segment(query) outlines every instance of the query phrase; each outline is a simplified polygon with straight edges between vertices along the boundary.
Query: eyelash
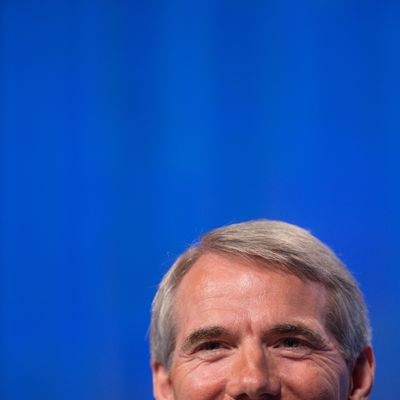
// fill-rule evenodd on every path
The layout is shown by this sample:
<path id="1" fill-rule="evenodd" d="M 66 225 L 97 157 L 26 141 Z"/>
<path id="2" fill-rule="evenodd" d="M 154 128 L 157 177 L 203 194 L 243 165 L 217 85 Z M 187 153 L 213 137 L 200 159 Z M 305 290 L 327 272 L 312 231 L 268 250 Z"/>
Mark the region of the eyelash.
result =
<path id="1" fill-rule="evenodd" d="M 202 343 L 194 350 L 197 351 L 213 351 L 218 350 L 224 347 L 222 343 L 218 341 L 209 341 L 207 342 Z"/>
<path id="2" fill-rule="evenodd" d="M 276 347 L 282 347 L 280 346 L 291 348 L 307 347 L 311 347 L 313 346 L 309 343 L 301 339 L 293 337 L 287 337 L 282 339 L 281 339 L 276 343 Z M 222 343 L 218 341 L 210 341 L 202 343 L 196 348 L 196 351 L 205 350 L 211 351 L 213 350 L 217 350 L 223 347 L 224 347 Z M 288 342 L 292 342 L 292 345 L 288 344 Z"/>
<path id="3" fill-rule="evenodd" d="M 286 337 L 288 338 L 284 338 L 278 343 L 281 345 L 285 345 L 286 343 L 286 347 L 295 348 L 308 345 L 309 344 L 297 338 L 291 337 Z M 288 342 L 293 342 L 291 343 L 296 345 L 292 346 L 294 345 L 288 345 Z"/>
<path id="4" fill-rule="evenodd" d="M 294 337 L 287 337 L 279 340 L 274 347 L 279 348 L 287 349 L 297 351 L 295 350 L 316 349 L 316 346 L 315 346 L 311 343 L 302 339 Z"/>
<path id="5" fill-rule="evenodd" d="M 305 352 L 311 351 L 316 348 L 313 344 L 307 341 L 300 338 L 287 336 L 289 337 L 284 337 L 276 341 L 275 344 L 271 344 L 272 348 L 280 349 L 283 351 L 288 351 L 292 354 L 302 354 Z M 212 340 L 201 343 L 194 349 L 193 353 L 203 352 L 216 355 L 222 350 L 229 347 L 222 342 L 217 340 Z"/>

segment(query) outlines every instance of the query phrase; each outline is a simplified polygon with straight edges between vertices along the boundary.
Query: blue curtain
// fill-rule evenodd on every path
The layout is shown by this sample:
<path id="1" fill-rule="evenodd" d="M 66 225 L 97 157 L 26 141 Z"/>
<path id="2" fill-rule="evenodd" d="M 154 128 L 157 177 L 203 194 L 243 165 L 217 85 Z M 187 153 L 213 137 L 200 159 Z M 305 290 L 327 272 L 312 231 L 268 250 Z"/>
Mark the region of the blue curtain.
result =
<path id="1" fill-rule="evenodd" d="M 3 0 L 0 4 L 0 395 L 3 400 L 31 399 L 152 399 L 147 336 L 150 304 L 161 276 L 179 253 L 204 232 L 219 225 L 257 218 L 282 219 L 308 228 L 341 256 L 360 282 L 370 308 L 378 367 L 373 399 L 397 399 L 400 395 L 397 382 L 400 287 L 398 243 L 399 206 L 400 84 L 400 3 L 395 1 L 179 1 Z"/>

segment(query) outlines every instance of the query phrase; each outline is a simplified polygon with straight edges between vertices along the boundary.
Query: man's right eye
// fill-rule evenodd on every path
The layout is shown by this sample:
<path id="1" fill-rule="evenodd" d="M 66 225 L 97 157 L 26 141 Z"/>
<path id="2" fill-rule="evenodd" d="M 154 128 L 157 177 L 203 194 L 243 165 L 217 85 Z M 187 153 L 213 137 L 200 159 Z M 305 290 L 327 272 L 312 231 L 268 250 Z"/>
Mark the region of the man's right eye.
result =
<path id="1" fill-rule="evenodd" d="M 210 342 L 205 342 L 199 345 L 196 349 L 198 351 L 210 351 L 217 350 L 223 348 L 223 346 L 221 342 L 215 341 L 208 341 Z"/>

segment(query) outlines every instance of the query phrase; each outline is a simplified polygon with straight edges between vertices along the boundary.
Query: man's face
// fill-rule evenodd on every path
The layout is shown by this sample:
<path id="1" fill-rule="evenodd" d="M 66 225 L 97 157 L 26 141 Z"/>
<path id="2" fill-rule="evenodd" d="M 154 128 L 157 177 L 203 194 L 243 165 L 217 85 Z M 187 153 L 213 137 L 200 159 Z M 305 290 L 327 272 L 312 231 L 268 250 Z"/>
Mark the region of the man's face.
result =
<path id="1" fill-rule="evenodd" d="M 154 372 L 156 400 L 222 400 L 235 399 L 330 400 L 343 400 L 349 398 L 351 375 L 335 340 L 326 328 L 327 293 L 323 286 L 314 282 L 301 280 L 296 276 L 243 260 L 206 253 L 199 259 L 183 279 L 177 290 L 176 305 L 177 338 L 169 377 L 160 365 Z"/>

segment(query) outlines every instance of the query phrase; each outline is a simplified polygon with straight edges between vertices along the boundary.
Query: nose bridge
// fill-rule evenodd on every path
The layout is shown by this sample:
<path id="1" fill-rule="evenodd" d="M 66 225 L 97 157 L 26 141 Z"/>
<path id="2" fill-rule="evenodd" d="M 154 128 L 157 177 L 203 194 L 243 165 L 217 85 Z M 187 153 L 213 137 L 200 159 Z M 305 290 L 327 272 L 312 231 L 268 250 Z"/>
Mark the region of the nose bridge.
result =
<path id="1" fill-rule="evenodd" d="M 229 395 L 234 398 L 242 398 L 257 399 L 261 396 L 269 395 L 274 396 L 278 395 L 280 390 L 280 384 L 273 361 L 268 355 L 268 351 L 262 344 L 248 343 L 239 348 L 233 363 L 228 388 Z"/>

